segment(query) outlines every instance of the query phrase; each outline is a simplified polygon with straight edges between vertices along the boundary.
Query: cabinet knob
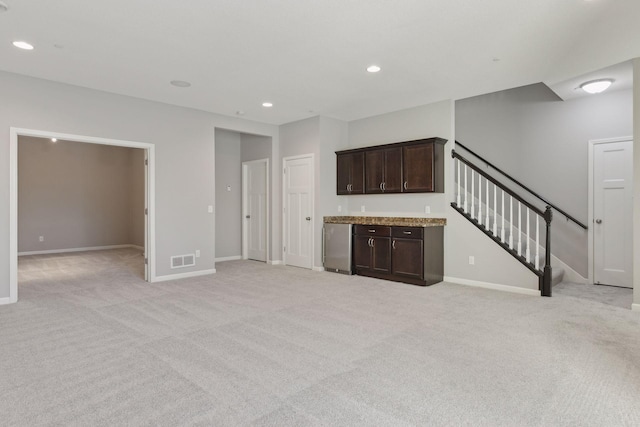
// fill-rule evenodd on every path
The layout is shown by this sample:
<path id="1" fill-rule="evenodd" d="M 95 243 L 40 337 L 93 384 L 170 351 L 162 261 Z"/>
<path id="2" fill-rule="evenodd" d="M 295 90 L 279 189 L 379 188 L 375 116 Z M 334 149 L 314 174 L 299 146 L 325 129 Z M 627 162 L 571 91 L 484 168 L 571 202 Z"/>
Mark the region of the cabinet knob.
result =
<path id="1" fill-rule="evenodd" d="M 406 180 L 403 185 L 404 189 L 407 190 L 408 188 L 408 183 Z"/>
<path id="2" fill-rule="evenodd" d="M 383 183 L 381 182 L 379 186 L 379 187 L 382 192 L 383 188 Z"/>
<path id="3" fill-rule="evenodd" d="M 396 247 L 396 243 L 395 238 L 392 242 L 392 247 L 395 251 Z"/>
<path id="4" fill-rule="evenodd" d="M 305 218 L 307 220 L 305 221 L 310 221 L 311 220 L 311 216 L 310 218 L 309 216 Z"/>
<path id="5" fill-rule="evenodd" d="M 246 215 L 245 217 L 246 219 L 250 219 L 250 215 Z"/>
<path id="6" fill-rule="evenodd" d="M 602 220 L 601 219 L 597 219 L 594 221 L 598 224 L 601 224 L 602 222 Z"/>
<path id="7" fill-rule="evenodd" d="M 402 232 L 406 235 L 410 235 L 413 233 L 410 231 L 404 231 Z"/>

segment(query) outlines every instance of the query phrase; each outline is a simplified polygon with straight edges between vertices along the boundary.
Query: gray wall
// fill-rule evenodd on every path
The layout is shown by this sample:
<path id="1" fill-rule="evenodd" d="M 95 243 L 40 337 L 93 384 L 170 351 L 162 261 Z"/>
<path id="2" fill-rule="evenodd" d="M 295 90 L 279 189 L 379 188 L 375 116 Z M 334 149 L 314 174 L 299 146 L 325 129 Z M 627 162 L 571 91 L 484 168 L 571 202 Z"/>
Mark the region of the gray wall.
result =
<path id="1" fill-rule="evenodd" d="M 65 141 L 52 142 L 48 139 L 25 137 L 20 137 L 18 145 L 18 252 L 27 252 L 128 244 L 144 245 L 144 152 L 138 149 Z M 133 162 L 134 152 L 142 155 L 142 162 Z M 39 242 L 39 236 L 45 237 L 43 242 Z M 131 179 L 142 175 L 142 179 Z"/>
<path id="2" fill-rule="evenodd" d="M 241 162 L 265 159 L 270 159 L 272 154 L 272 138 L 263 136 L 253 135 L 241 134 Z"/>
<path id="3" fill-rule="evenodd" d="M 561 101 L 543 83 L 457 101 L 455 105 L 455 128 L 456 139 L 498 166 L 581 221 L 586 223 L 588 210 L 588 140 L 632 135 L 632 94 L 631 90 L 617 91 L 565 101 Z M 552 224 L 552 252 L 585 278 L 588 274 L 587 243 L 587 232 L 568 222 L 560 215 L 556 215 Z"/>
<path id="4" fill-rule="evenodd" d="M 241 256 L 241 199 L 242 195 L 241 180 L 241 134 L 220 129 L 215 129 L 215 162 L 216 196 L 216 258 Z M 226 190 L 229 185 L 230 191 Z"/>
<path id="5" fill-rule="evenodd" d="M 214 205 L 215 197 L 214 178 L 214 129 L 218 127 L 241 132 L 265 135 L 273 138 L 273 156 L 278 156 L 279 130 L 276 126 L 179 107 L 52 82 L 0 71 L 0 202 L 6 207 L 0 210 L 0 241 L 9 242 L 9 131 L 11 127 L 149 143 L 154 144 L 156 149 L 155 205 L 156 213 L 156 276 L 205 271 L 215 268 L 215 226 L 214 215 L 207 212 L 207 205 Z M 9 297 L 9 244 L 0 247 L 0 299 Z M 199 248 L 202 255 L 195 266 L 177 270 L 170 270 L 170 257 L 177 254 L 192 253 Z M 273 245 L 280 247 L 280 224 L 274 221 Z M 280 193 L 274 193 L 278 204 Z"/>

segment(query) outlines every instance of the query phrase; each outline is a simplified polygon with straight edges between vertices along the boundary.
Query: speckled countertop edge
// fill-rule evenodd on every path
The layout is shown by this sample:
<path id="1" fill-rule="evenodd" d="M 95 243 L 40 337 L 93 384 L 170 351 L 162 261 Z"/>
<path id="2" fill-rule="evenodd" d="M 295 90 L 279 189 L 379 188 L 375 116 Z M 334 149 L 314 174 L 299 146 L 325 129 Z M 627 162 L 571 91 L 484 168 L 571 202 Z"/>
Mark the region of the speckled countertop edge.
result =
<path id="1" fill-rule="evenodd" d="M 361 216 L 324 216 L 324 223 L 333 224 L 348 224 L 371 225 L 397 226 L 418 227 L 446 226 L 446 218 L 429 218 L 407 217 L 383 217 Z"/>

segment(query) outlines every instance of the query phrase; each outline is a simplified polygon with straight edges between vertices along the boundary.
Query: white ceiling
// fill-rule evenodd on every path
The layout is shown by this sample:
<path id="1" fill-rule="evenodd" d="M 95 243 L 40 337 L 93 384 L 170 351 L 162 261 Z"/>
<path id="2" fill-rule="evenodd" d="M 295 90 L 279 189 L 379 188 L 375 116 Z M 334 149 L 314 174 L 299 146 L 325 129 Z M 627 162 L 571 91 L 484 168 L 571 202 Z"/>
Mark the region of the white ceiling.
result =
<path id="1" fill-rule="evenodd" d="M 178 1 L 158 0 L 113 0 L 102 2 L 82 0 L 2 0 L 10 6 L 8 12 L 0 12 L 0 69 L 11 72 L 232 116 L 241 109 L 244 118 L 278 125 L 318 114 L 347 121 L 437 101 L 462 98 L 538 82 L 547 82 L 551 85 L 640 55 L 640 0 L 199 0 Z M 599 34 L 597 42 L 612 49 L 594 55 L 584 43 Z M 10 44 L 19 38 L 35 45 L 34 51 L 20 51 Z M 177 88 L 168 84 L 172 79 L 192 82 L 191 88 Z M 369 75 L 364 69 L 372 63 L 382 66 L 382 72 Z M 275 103 L 272 109 L 260 107 L 263 100 Z"/>

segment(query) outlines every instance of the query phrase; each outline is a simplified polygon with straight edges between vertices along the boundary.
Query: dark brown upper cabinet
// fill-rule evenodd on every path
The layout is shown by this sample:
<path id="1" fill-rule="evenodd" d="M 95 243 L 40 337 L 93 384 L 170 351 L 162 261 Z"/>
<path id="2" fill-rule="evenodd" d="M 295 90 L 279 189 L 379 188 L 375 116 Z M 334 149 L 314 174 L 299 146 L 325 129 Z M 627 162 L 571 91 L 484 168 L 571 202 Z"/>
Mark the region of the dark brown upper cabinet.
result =
<path id="1" fill-rule="evenodd" d="M 336 152 L 337 156 L 337 194 L 371 194 L 413 192 L 444 192 L 444 144 L 448 141 L 441 138 L 424 139 Z M 362 178 L 364 186 L 359 188 Z"/>
<path id="2" fill-rule="evenodd" d="M 402 147 L 395 147 L 384 149 L 372 149 L 365 151 L 365 193 L 369 194 L 382 193 L 394 193 L 401 192 L 402 186 Z"/>
<path id="3" fill-rule="evenodd" d="M 364 152 L 352 152 L 350 153 L 337 154 L 337 195 L 360 194 L 364 194 Z"/>

